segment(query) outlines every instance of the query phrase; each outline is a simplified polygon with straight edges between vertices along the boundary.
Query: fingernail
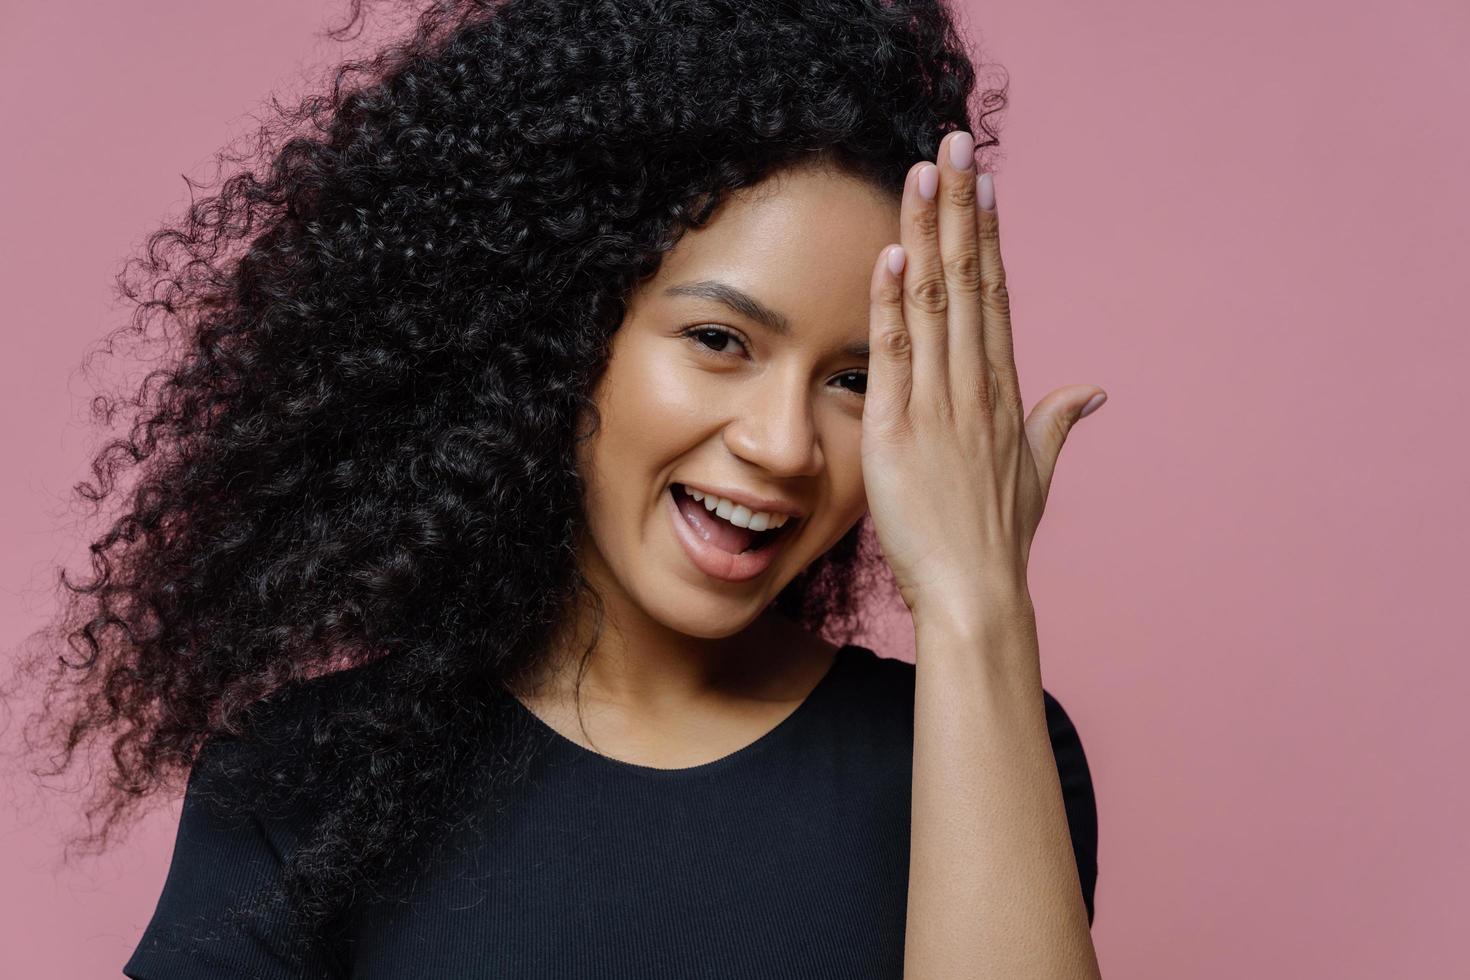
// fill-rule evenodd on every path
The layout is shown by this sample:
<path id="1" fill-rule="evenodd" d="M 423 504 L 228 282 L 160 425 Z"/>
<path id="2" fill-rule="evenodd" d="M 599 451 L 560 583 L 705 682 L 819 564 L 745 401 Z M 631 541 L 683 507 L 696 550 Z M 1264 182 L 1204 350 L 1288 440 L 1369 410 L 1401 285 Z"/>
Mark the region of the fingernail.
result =
<path id="1" fill-rule="evenodd" d="M 921 196 L 927 200 L 932 200 L 936 197 L 939 171 L 936 166 L 926 164 L 921 170 L 918 179 L 918 189 Z"/>
<path id="2" fill-rule="evenodd" d="M 1107 397 L 1106 393 L 1098 393 L 1091 398 L 1084 406 L 1079 415 L 1079 419 L 1088 415 L 1096 410 L 1106 401 Z"/>
<path id="3" fill-rule="evenodd" d="M 979 205 L 982 210 L 989 211 L 995 210 L 996 203 L 993 176 L 988 172 L 981 175 L 978 182 L 978 193 Z"/>
<path id="4" fill-rule="evenodd" d="M 902 271 L 906 257 L 904 248 L 901 246 L 893 246 L 890 250 L 887 257 L 887 264 L 891 273 L 896 276 Z"/>
<path id="5" fill-rule="evenodd" d="M 951 139 L 949 146 L 952 165 L 959 170 L 969 170 L 974 163 L 974 141 L 972 136 L 967 132 L 962 131 Z"/>

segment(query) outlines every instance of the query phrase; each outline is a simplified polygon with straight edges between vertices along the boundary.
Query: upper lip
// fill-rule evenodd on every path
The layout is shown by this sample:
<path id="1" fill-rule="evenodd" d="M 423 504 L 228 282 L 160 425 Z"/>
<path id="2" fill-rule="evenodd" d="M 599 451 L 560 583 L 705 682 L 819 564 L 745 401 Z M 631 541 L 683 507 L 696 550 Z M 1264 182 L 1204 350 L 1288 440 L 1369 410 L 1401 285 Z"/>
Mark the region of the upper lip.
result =
<path id="1" fill-rule="evenodd" d="M 735 503 L 747 507 L 753 512 L 761 511 L 785 515 L 794 518 L 804 517 L 804 512 L 800 505 L 778 499 L 765 497 L 742 490 L 710 484 L 674 481 L 682 486 L 731 500 Z"/>

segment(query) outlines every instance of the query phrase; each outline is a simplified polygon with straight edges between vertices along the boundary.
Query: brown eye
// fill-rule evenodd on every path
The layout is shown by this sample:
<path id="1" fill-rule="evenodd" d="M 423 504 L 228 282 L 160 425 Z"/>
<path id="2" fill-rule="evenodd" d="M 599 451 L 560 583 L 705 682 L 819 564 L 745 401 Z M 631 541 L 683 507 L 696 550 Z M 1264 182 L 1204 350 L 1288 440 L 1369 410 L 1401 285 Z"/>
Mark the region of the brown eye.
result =
<path id="1" fill-rule="evenodd" d="M 839 377 L 839 380 L 844 378 L 857 380 L 858 386 L 856 389 L 848 387 L 848 390 L 859 396 L 865 395 L 866 391 L 866 382 L 867 376 L 866 372 L 849 372 Z"/>
<path id="2" fill-rule="evenodd" d="M 728 340 L 744 346 L 738 337 L 731 332 L 718 327 L 704 326 L 696 326 L 683 331 L 683 335 L 707 352 L 716 355 L 721 355 L 733 353 L 732 351 L 721 349 Z"/>
<path id="3" fill-rule="evenodd" d="M 733 342 L 743 349 L 745 345 L 743 340 L 733 332 L 721 327 L 705 325 L 698 325 L 683 330 L 680 335 L 688 339 L 699 348 L 701 352 L 714 357 L 730 356 L 736 353 L 725 348 L 728 343 Z M 863 371 L 851 371 L 839 376 L 839 384 L 841 379 L 849 379 L 856 382 L 856 387 L 841 385 L 846 390 L 859 397 L 866 395 L 866 385 L 867 373 Z"/>

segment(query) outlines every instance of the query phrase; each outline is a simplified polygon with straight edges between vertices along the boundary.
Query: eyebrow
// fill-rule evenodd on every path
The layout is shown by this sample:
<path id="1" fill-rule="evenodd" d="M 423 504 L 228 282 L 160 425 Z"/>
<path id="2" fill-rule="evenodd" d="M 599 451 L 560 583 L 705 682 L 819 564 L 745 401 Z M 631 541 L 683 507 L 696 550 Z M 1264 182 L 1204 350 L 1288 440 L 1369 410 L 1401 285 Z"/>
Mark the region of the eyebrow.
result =
<path id="1" fill-rule="evenodd" d="M 697 280 L 670 286 L 664 291 L 667 296 L 685 296 L 712 300 L 720 303 L 742 316 L 761 324 L 779 336 L 788 337 L 793 333 L 790 319 L 783 314 L 767 306 L 748 293 L 730 284 L 716 280 Z M 840 353 L 858 358 L 869 358 L 871 345 L 865 341 L 845 346 Z"/>

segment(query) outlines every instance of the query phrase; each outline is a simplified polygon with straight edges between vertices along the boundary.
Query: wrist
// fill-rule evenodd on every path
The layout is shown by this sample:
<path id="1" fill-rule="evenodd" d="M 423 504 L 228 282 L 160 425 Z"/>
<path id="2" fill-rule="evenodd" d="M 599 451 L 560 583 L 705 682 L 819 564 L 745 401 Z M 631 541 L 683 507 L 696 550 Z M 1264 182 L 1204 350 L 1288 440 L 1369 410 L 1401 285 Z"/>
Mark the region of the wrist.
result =
<path id="1" fill-rule="evenodd" d="M 955 639 L 982 639 L 1013 631 L 1018 627 L 1034 633 L 1035 619 L 1034 605 L 1027 589 L 1022 587 L 1003 589 L 981 595 L 948 598 L 932 602 L 915 604 L 911 611 L 916 630 L 944 634 Z"/>
<path id="2" fill-rule="evenodd" d="M 967 651 L 969 655 L 980 655 L 998 665 L 1014 664 L 1034 668 L 1039 660 L 1039 647 L 1034 608 L 1028 593 L 1018 592 L 1013 594 L 990 596 L 984 602 L 972 601 L 931 605 L 914 610 L 913 617 L 917 648 L 941 651 Z"/>

